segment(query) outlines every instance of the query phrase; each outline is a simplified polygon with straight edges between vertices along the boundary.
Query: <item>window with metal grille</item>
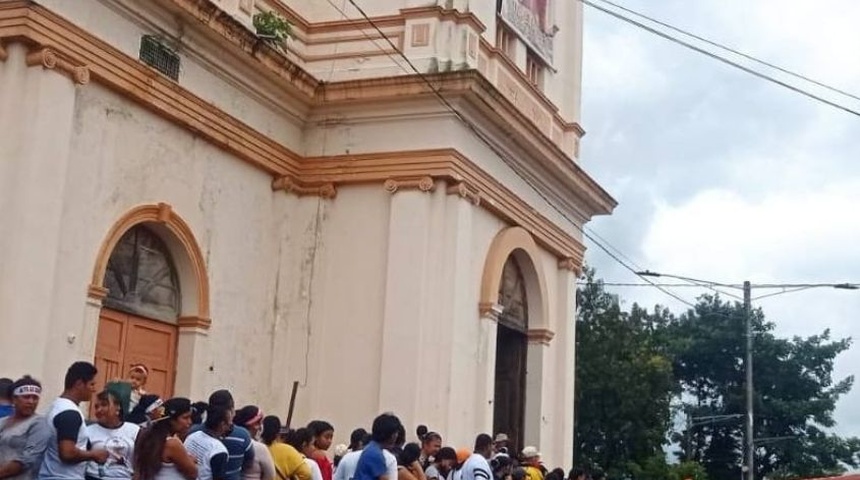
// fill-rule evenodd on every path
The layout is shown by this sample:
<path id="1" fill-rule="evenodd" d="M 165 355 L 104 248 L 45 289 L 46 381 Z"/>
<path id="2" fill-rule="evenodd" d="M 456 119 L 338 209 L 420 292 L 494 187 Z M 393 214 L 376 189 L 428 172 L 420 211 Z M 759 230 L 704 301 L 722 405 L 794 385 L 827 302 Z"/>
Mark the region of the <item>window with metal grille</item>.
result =
<path id="1" fill-rule="evenodd" d="M 180 65 L 180 58 L 178 54 L 163 43 L 159 37 L 152 35 L 143 35 L 141 39 L 139 56 L 140 60 L 159 71 L 173 80 L 178 80 Z"/>

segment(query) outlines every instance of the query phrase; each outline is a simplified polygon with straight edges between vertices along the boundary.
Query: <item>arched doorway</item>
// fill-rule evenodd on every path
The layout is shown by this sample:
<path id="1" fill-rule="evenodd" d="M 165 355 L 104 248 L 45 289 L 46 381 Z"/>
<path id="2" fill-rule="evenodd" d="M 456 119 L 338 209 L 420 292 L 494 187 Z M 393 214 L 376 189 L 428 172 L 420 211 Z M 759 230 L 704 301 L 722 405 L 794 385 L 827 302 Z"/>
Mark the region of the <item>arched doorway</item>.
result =
<path id="1" fill-rule="evenodd" d="M 499 316 L 496 343 L 493 426 L 494 432 L 507 434 L 510 440 L 509 445 L 513 454 L 524 446 L 526 374 L 528 343 L 528 296 L 522 270 L 513 253 L 505 262 L 498 293 L 498 304 L 502 307 Z"/>
<path id="2" fill-rule="evenodd" d="M 181 311 L 181 297 L 179 277 L 174 261 L 167 246 L 154 229 L 144 224 L 137 224 L 124 232 L 110 254 L 104 273 L 103 284 L 107 291 L 100 314 L 95 353 L 95 363 L 99 372 L 99 384 L 124 377 L 132 364 L 143 363 L 149 371 L 146 390 L 166 398 L 173 394 L 176 369 L 178 322 Z"/>
<path id="3" fill-rule="evenodd" d="M 540 446 L 544 380 L 544 348 L 552 334 L 547 305 L 547 290 L 541 261 L 542 253 L 529 232 L 521 227 L 508 227 L 498 233 L 491 243 L 484 266 L 479 307 L 482 317 L 494 321 L 496 345 L 492 375 L 495 384 L 486 393 L 493 395 L 493 428 L 495 434 L 503 433 L 508 434 L 510 451 L 515 454 L 526 445 Z"/>

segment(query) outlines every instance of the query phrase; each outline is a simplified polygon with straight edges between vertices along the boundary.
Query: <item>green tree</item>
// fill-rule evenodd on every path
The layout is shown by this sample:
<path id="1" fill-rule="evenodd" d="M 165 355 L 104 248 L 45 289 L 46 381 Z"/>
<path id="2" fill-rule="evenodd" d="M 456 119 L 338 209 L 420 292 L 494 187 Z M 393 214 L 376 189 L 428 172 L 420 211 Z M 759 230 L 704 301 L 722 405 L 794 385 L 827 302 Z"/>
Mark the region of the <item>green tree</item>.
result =
<path id="1" fill-rule="evenodd" d="M 622 310 L 617 297 L 606 292 L 601 282 L 595 279 L 594 270 L 586 270 L 585 285 L 578 290 L 578 313 L 576 327 L 575 432 L 574 460 L 576 464 L 604 469 L 609 479 L 633 478 L 647 480 L 665 480 L 670 473 L 663 451 L 672 420 L 671 400 L 677 391 L 677 384 L 673 377 L 672 362 L 664 333 L 672 319 L 668 310 L 658 309 L 650 313 L 634 304 L 629 313 Z"/>
<path id="2" fill-rule="evenodd" d="M 762 310 L 756 309 L 751 313 L 754 336 L 754 430 L 756 441 L 756 478 L 792 478 L 840 474 L 848 467 L 860 466 L 855 455 L 860 449 L 860 440 L 845 439 L 826 433 L 826 429 L 834 426 L 833 413 L 837 399 L 851 389 L 853 377 L 833 381 L 833 364 L 836 357 L 850 346 L 850 339 L 831 340 L 829 331 L 807 338 L 781 339 L 773 334 L 774 325 L 766 321 Z M 674 373 L 685 395 L 684 409 L 692 416 L 744 414 L 745 410 L 745 371 L 744 366 L 745 330 L 742 304 L 722 301 L 718 296 L 702 296 L 694 308 L 671 322 L 667 330 L 668 343 L 674 363 Z M 698 426 L 680 436 L 683 450 L 691 452 L 694 460 L 701 462 L 712 480 L 733 480 L 739 478 L 743 450 L 744 428 L 742 419 L 732 422 L 723 422 Z"/>

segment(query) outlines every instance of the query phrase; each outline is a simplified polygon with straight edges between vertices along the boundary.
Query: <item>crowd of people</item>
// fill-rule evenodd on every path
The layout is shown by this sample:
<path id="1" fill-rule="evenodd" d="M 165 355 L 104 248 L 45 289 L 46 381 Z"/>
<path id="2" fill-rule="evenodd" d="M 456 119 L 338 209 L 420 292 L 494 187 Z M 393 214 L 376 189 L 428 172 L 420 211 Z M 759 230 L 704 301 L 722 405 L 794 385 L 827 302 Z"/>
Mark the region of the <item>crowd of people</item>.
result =
<path id="1" fill-rule="evenodd" d="M 266 415 L 254 404 L 237 409 L 229 390 L 214 391 L 206 403 L 178 397 L 163 400 L 144 391 L 148 372 L 144 365 L 132 365 L 126 379 L 109 382 L 104 390 L 95 394 L 97 367 L 87 362 L 76 362 L 67 369 L 63 394 L 52 402 L 45 416 L 36 413 L 42 394 L 42 383 L 27 375 L 16 380 L 0 379 L 0 480 L 440 480 L 601 480 L 599 473 L 589 476 L 579 468 L 566 475 L 562 469 L 548 470 L 542 463 L 538 449 L 526 446 L 518 455 L 509 455 L 507 434 L 478 434 L 472 449 L 444 447 L 442 435 L 419 425 L 416 442 L 407 442 L 406 429 L 394 413 L 382 413 L 373 422 L 370 433 L 361 427 L 351 432 L 349 444 L 332 445 L 335 427 L 325 420 L 314 420 L 301 429 L 285 428 L 278 416 Z M 79 405 L 92 401 L 94 419 L 88 423 Z"/>

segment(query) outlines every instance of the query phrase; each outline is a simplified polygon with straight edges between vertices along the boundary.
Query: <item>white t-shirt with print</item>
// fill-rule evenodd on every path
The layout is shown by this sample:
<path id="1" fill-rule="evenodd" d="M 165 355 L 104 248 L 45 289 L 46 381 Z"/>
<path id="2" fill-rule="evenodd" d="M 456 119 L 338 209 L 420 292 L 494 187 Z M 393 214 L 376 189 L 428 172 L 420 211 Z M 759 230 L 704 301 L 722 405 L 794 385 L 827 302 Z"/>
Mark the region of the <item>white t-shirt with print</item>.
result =
<path id="1" fill-rule="evenodd" d="M 211 436 L 204 431 L 198 431 L 189 435 L 185 440 L 184 445 L 189 454 L 196 460 L 198 471 L 197 480 L 213 480 L 213 474 L 211 466 L 211 461 L 213 457 L 219 454 L 229 455 L 228 451 L 221 441 Z"/>
<path id="2" fill-rule="evenodd" d="M 140 427 L 134 424 L 126 422 L 115 428 L 108 428 L 97 424 L 93 424 L 86 427 L 86 432 L 91 449 L 104 449 L 108 451 L 109 457 L 104 465 L 99 465 L 94 462 L 87 462 L 86 475 L 107 480 L 130 480 L 133 475 L 133 453 L 134 447 Z"/>

